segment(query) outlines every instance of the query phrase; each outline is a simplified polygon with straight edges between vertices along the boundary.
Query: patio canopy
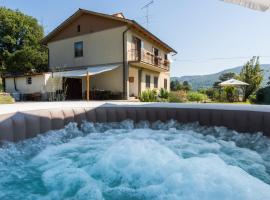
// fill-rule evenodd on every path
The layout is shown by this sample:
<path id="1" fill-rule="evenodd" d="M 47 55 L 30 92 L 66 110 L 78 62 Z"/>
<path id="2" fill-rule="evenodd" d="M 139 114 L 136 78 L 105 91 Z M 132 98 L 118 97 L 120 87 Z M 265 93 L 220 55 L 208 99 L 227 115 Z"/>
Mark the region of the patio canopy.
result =
<path id="1" fill-rule="evenodd" d="M 69 71 L 57 72 L 53 73 L 54 76 L 59 77 L 63 77 L 78 78 L 87 76 L 87 74 L 91 76 L 92 75 L 94 75 L 110 71 L 115 69 L 120 66 L 118 65 L 120 64 L 115 64 L 113 65 L 107 65 L 88 67 L 87 69 L 83 70 L 75 70 Z"/>
<path id="2" fill-rule="evenodd" d="M 223 87 L 230 86 L 245 86 L 250 85 L 246 83 L 235 79 L 231 79 L 226 81 L 225 81 L 219 84 L 219 86 Z"/>
<path id="3" fill-rule="evenodd" d="M 269 10 L 270 6 L 270 0 L 223 0 L 223 1 L 236 4 L 247 7 L 253 9 L 261 11 L 264 11 Z"/>

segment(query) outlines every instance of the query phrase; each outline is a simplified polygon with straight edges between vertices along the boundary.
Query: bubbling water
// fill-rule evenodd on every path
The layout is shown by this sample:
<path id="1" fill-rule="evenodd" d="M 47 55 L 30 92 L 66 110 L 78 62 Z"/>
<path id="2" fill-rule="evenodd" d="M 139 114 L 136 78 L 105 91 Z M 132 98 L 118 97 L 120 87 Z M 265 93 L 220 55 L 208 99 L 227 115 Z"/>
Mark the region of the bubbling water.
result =
<path id="1" fill-rule="evenodd" d="M 106 199 L 110 200 L 133 199 L 182 199 L 186 200 L 205 199 L 221 199 L 266 200 L 270 199 L 270 140 L 261 134 L 243 134 L 220 127 L 203 127 L 196 124 L 180 124 L 174 121 L 149 123 L 145 122 L 136 123 L 128 120 L 121 123 L 83 123 L 79 129 L 75 123 L 68 124 L 65 129 L 57 131 L 51 131 L 46 134 L 15 144 L 6 143 L 0 150 L 0 199 Z"/>

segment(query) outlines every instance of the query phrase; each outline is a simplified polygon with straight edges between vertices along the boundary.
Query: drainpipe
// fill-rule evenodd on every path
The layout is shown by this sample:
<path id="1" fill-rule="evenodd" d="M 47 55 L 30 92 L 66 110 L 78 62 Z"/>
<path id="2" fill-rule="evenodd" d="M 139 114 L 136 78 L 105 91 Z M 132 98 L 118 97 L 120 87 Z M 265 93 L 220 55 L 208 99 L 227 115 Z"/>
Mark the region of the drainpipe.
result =
<path id="1" fill-rule="evenodd" d="M 142 73 L 142 69 L 140 69 L 142 68 L 138 69 L 138 96 L 141 96 L 141 87 Z"/>
<path id="2" fill-rule="evenodd" d="M 2 79 L 3 92 L 6 92 L 6 88 L 5 77 L 4 76 L 0 78 Z"/>
<path id="3" fill-rule="evenodd" d="M 16 92 L 18 92 L 16 82 L 16 77 L 13 77 L 14 84 L 14 88 Z"/>
<path id="4" fill-rule="evenodd" d="M 126 41 L 125 39 L 127 31 L 132 27 L 130 26 L 123 32 L 122 36 L 123 42 L 123 97 L 124 99 L 128 99 L 127 92 L 127 81 L 128 69 L 128 65 L 126 56 L 127 50 L 126 45 Z"/>

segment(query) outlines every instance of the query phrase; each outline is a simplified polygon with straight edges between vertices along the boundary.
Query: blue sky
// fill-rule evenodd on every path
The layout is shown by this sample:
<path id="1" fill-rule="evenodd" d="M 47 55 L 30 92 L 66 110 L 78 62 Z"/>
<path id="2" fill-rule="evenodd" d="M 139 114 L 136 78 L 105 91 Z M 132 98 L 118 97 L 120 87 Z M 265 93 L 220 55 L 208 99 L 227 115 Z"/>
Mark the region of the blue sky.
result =
<path id="1" fill-rule="evenodd" d="M 180 53 L 174 59 L 172 66 L 171 76 L 176 76 L 213 73 L 224 69 L 243 65 L 248 59 L 254 55 L 261 56 L 261 63 L 270 63 L 270 12 L 261 12 L 255 11 L 232 4 L 225 3 L 219 0 L 155 0 L 150 9 L 150 20 L 149 29 L 160 38 L 176 49 Z M 99 12 L 110 14 L 118 12 L 123 12 L 127 18 L 134 19 L 143 25 L 146 25 L 145 12 L 140 8 L 150 0 L 49 0 L 44 1 L 32 0 L 0 0 L 0 6 L 5 6 L 9 8 L 18 9 L 27 14 L 36 17 L 45 27 L 46 34 L 68 17 L 79 8 L 83 8 Z"/>

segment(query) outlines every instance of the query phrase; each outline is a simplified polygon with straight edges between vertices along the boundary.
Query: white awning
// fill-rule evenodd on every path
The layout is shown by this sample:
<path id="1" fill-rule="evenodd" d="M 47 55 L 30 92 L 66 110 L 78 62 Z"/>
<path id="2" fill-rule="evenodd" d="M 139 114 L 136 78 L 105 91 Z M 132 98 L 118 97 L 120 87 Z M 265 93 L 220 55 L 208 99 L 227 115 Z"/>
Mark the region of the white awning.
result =
<path id="1" fill-rule="evenodd" d="M 219 84 L 219 86 L 223 87 L 228 86 L 245 86 L 250 85 L 246 83 L 235 79 L 231 79 L 226 81 L 225 81 Z"/>
<path id="2" fill-rule="evenodd" d="M 265 11 L 269 9 L 270 7 L 270 0 L 223 0 L 223 1 L 236 4 L 247 7 L 253 9 L 261 11 Z"/>
<path id="3" fill-rule="evenodd" d="M 115 69 L 120 66 L 118 65 L 113 64 L 115 65 L 107 65 L 88 67 L 87 69 L 83 70 L 75 70 L 69 71 L 57 72 L 53 73 L 53 76 L 58 77 L 63 77 L 78 78 L 86 76 L 88 71 L 90 76 L 110 71 Z"/>

